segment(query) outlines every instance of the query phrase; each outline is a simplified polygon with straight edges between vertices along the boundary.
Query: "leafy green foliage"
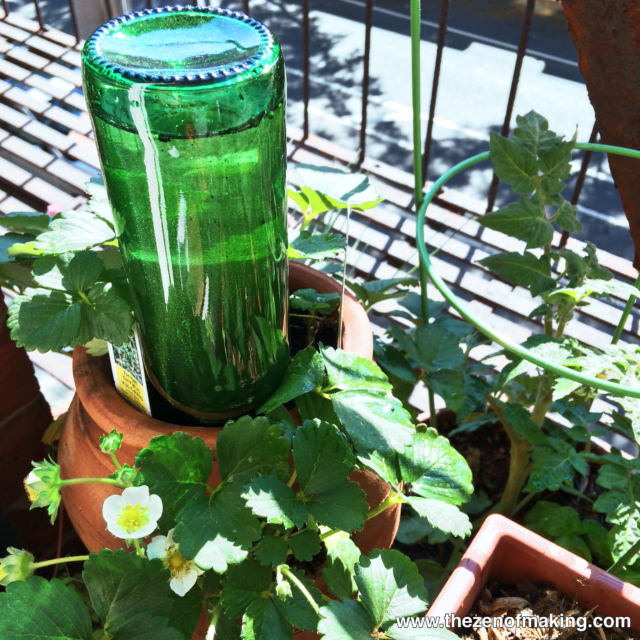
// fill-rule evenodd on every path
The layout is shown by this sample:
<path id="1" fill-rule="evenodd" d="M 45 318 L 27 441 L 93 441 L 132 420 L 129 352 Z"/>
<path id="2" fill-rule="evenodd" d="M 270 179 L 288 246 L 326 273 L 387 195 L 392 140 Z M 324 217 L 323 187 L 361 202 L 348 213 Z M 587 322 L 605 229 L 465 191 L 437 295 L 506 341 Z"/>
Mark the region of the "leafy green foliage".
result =
<path id="1" fill-rule="evenodd" d="M 422 517 L 427 519 L 431 526 L 443 532 L 459 537 L 464 537 L 470 534 L 472 530 L 472 525 L 467 515 L 457 507 L 437 499 L 426 498 L 411 496 L 405 496 L 404 501 L 408 504 Z"/>
<path id="2" fill-rule="evenodd" d="M 403 297 L 408 293 L 406 289 L 391 290 L 401 287 L 418 286 L 420 282 L 416 279 L 411 277 L 398 277 L 389 279 L 375 279 L 367 282 L 359 283 L 352 281 L 348 281 L 348 286 L 355 294 L 363 305 L 366 311 L 378 303 L 387 300 Z"/>
<path id="3" fill-rule="evenodd" d="M 319 552 L 321 543 L 318 533 L 309 529 L 305 529 L 305 530 L 289 538 L 289 544 L 292 552 L 295 558 L 300 561 L 311 561 L 314 556 Z"/>
<path id="4" fill-rule="evenodd" d="M 549 437 L 546 445 L 535 446 L 532 453 L 534 467 L 524 491 L 540 491 L 544 489 L 557 490 L 567 479 L 571 479 L 576 471 L 581 475 L 585 475 L 587 470 L 587 464 L 584 457 L 578 453 L 571 444 L 556 438 Z"/>
<path id="5" fill-rule="evenodd" d="M 329 347 L 320 350 L 324 361 L 328 379 L 329 388 L 342 390 L 359 389 L 364 387 L 388 392 L 391 388 L 386 376 L 376 364 L 366 358 Z"/>
<path id="6" fill-rule="evenodd" d="M 110 274 L 95 252 L 84 251 L 76 254 L 68 253 L 57 256 L 46 256 L 35 261 L 33 267 L 33 277 L 39 287 L 17 297 L 11 307 L 8 323 L 12 330 L 12 338 L 29 351 L 59 351 L 66 347 L 74 347 L 95 338 L 107 340 L 119 346 L 129 339 L 133 321 L 130 304 L 122 295 L 118 287 L 109 281 Z"/>
<path id="7" fill-rule="evenodd" d="M 32 576 L 25 582 L 12 582 L 4 592 L 0 592 L 0 636 L 5 640 L 14 640 L 39 637 L 43 640 L 92 640 L 92 622 L 88 611 L 78 593 L 58 579 L 48 581 L 41 577 Z"/>
<path id="8" fill-rule="evenodd" d="M 269 523 L 282 525 L 287 528 L 302 527 L 306 519 L 307 511 L 303 503 L 298 500 L 292 489 L 282 482 L 270 476 L 263 476 L 253 480 L 247 487 L 243 496 L 247 500 L 247 504 L 255 515 L 263 517 Z"/>
<path id="9" fill-rule="evenodd" d="M 85 565 L 83 576 L 95 612 L 104 625 L 106 633 L 117 634 L 124 640 L 136 638 L 136 633 L 157 618 L 165 619 L 154 624 L 158 630 L 168 626 L 180 633 L 165 637 L 190 637 L 196 626 L 200 613 L 201 599 L 183 598 L 174 594 L 169 585 L 170 573 L 159 560 L 148 560 L 133 553 L 129 554 L 120 549 L 113 551 L 104 548 L 98 554 L 92 553 Z"/>
<path id="10" fill-rule="evenodd" d="M 350 599 L 353 595 L 357 588 L 354 576 L 354 569 L 360 558 L 360 551 L 350 538 L 345 539 L 339 539 L 335 545 L 331 546 L 327 549 L 327 567 L 322 570 L 322 574 L 331 593 L 338 598 L 343 599 Z"/>
<path id="11" fill-rule="evenodd" d="M 330 257 L 334 257 L 346 247 L 346 240 L 342 235 L 332 233 L 314 234 L 306 230 L 298 230 L 289 228 L 288 232 L 289 236 L 289 246 L 287 252 L 288 259 L 323 260 Z"/>
<path id="12" fill-rule="evenodd" d="M 490 154 L 496 175 L 504 182 L 511 185 L 515 193 L 527 195 L 534 191 L 538 174 L 538 166 L 536 158 L 530 150 L 491 131 L 490 136 Z"/>
<path id="13" fill-rule="evenodd" d="M 549 261 L 542 257 L 537 257 L 528 251 L 523 254 L 512 252 L 499 253 L 479 260 L 479 263 L 486 267 L 495 274 L 513 284 L 520 285 L 530 289 L 533 297 L 556 287 L 556 281 L 550 276 L 551 272 Z"/>
<path id="14" fill-rule="evenodd" d="M 15 233 L 38 235 L 40 233 L 49 229 L 49 224 L 52 218 L 48 215 L 37 212 L 15 212 L 7 214 L 0 219 L 0 226 L 1 226 Z"/>
<path id="15" fill-rule="evenodd" d="M 340 293 L 329 293 L 321 294 L 312 289 L 301 289 L 289 295 L 289 305 L 291 309 L 297 309 L 307 311 L 311 314 L 318 313 L 322 315 L 327 315 L 331 313 L 338 307 L 340 300 Z"/>

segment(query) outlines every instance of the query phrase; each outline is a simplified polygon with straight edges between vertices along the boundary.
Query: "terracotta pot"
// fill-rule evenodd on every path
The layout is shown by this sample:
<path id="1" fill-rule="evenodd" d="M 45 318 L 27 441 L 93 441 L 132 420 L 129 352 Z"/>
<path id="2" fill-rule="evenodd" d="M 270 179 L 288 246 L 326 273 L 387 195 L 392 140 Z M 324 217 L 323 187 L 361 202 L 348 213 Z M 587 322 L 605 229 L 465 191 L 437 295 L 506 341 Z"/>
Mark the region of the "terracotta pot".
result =
<path id="1" fill-rule="evenodd" d="M 136 453 L 147 445 L 152 436 L 180 431 L 201 437 L 212 449 L 214 460 L 216 455 L 216 441 L 220 427 L 185 427 L 166 423 L 150 418 L 128 405 L 117 392 L 112 381 L 108 357 L 94 358 L 87 355 L 84 347 L 78 347 L 74 352 L 73 368 L 77 394 L 72 401 L 62 433 L 58 454 L 63 478 L 105 476 L 114 471 L 110 459 L 100 452 L 98 444 L 100 435 L 108 433 L 113 429 L 123 433 L 123 445 L 118 454 L 120 462 L 133 465 Z M 90 551 L 97 551 L 102 548 L 124 547 L 124 541 L 116 538 L 106 530 L 101 511 L 104 500 L 110 495 L 121 491 L 111 486 L 99 484 L 83 484 L 67 487 L 62 491 L 66 509 L 79 536 Z M 343 349 L 371 359 L 373 352 L 373 339 L 368 317 L 359 303 L 347 293 L 345 297 L 343 340 Z M 354 534 L 353 539 L 363 553 L 368 554 L 373 548 L 389 548 L 394 540 L 400 517 L 400 506 L 396 505 L 367 522 L 363 530 Z M 297 263 L 290 263 L 289 290 L 312 288 L 322 293 L 339 292 L 341 287 L 335 280 L 313 269 Z M 370 472 L 355 471 L 351 476 L 366 493 L 366 499 L 371 508 L 378 506 L 387 497 L 388 486 Z M 216 464 L 208 482 L 215 485 L 221 481 Z M 307 640 L 305 635 L 296 635 L 299 640 Z M 322 587 L 321 574 L 317 586 Z"/>
<path id="2" fill-rule="evenodd" d="M 546 581 L 553 582 L 558 590 L 569 598 L 574 598 L 586 611 L 597 606 L 597 616 L 630 616 L 632 629 L 640 630 L 640 590 L 508 519 L 499 515 L 491 515 L 487 519 L 437 598 L 428 611 L 428 616 L 441 618 L 446 614 L 454 614 L 459 617 L 467 615 L 487 582 L 492 579 L 507 583 L 516 583 L 527 580 L 535 584 Z"/>

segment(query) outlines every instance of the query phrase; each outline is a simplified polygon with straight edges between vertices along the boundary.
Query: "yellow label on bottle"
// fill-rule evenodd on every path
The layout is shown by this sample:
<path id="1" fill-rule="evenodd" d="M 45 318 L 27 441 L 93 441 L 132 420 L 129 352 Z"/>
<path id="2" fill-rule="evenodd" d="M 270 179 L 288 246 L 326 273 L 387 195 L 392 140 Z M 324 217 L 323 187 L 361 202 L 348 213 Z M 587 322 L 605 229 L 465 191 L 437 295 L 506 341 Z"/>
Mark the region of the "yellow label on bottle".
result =
<path id="1" fill-rule="evenodd" d="M 108 344 L 112 371 L 116 388 L 124 399 L 138 410 L 151 416 L 151 412 L 141 347 L 136 326 L 128 343 L 118 347 Z"/>

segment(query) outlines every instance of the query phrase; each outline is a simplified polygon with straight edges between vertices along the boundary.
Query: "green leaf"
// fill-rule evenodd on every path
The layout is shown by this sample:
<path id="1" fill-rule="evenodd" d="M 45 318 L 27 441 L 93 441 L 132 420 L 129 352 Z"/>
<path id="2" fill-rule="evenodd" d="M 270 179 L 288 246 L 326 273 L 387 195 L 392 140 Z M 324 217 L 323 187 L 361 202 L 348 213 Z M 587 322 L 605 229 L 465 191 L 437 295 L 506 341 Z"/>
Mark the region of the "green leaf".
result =
<path id="1" fill-rule="evenodd" d="M 128 302 L 121 295 L 117 287 L 110 283 L 99 283 L 90 289 L 88 296 L 90 304 L 85 304 L 82 308 L 88 329 L 90 333 L 90 337 L 104 339 L 117 346 L 123 345 L 129 341 L 134 321 L 131 308 Z"/>
<path id="2" fill-rule="evenodd" d="M 395 622 L 397 617 L 417 615 L 426 609 L 428 602 L 428 595 L 415 564 L 400 552 L 392 550 L 373 550 L 368 557 L 362 556 L 355 568 L 355 579 L 359 592 L 359 599 L 369 613 L 376 627 L 385 627 Z"/>
<path id="3" fill-rule="evenodd" d="M 283 430 L 283 435 L 290 440 L 292 439 L 297 427 L 290 412 L 281 404 L 279 407 L 267 413 L 266 418 L 273 424 L 277 424 L 281 426 Z"/>
<path id="4" fill-rule="evenodd" d="M 114 240 L 116 236 L 113 225 L 89 211 L 83 212 L 73 210 L 60 213 L 51 220 L 49 230 L 39 235 L 36 240 L 35 248 L 47 254 L 59 254 L 85 250 Z"/>
<path id="5" fill-rule="evenodd" d="M 459 345 L 459 338 L 444 326 L 432 325 L 420 326 L 410 332 L 405 332 L 396 325 L 390 327 L 389 332 L 396 341 L 401 349 L 418 365 L 428 370 L 453 369 L 460 367 L 464 362 L 464 353 Z"/>
<path id="6" fill-rule="evenodd" d="M 404 286 L 419 286 L 419 282 L 416 278 L 405 276 L 387 279 L 375 279 L 365 282 L 359 283 L 348 281 L 349 286 L 363 303 L 368 308 L 382 301 L 406 296 L 407 290 L 403 289 L 396 291 L 390 292 L 391 289 Z"/>
<path id="7" fill-rule="evenodd" d="M 273 600 L 260 598 L 252 601 L 245 612 L 243 618 L 241 636 L 243 640 L 291 640 L 292 634 L 292 629 L 290 624 L 281 616 Z"/>
<path id="8" fill-rule="evenodd" d="M 36 212 L 14 212 L 0 218 L 0 226 L 4 227 L 18 233 L 28 233 L 32 234 L 48 230 L 51 219 L 49 215 Z"/>
<path id="9" fill-rule="evenodd" d="M 551 272 L 549 263 L 542 257 L 538 258 L 526 250 L 525 253 L 507 252 L 495 254 L 482 259 L 478 262 L 500 277 L 513 284 L 529 287 L 533 297 L 555 288 L 556 284 L 554 279 L 549 276 Z"/>
<path id="10" fill-rule="evenodd" d="M 194 559 L 208 542 L 212 542 L 212 547 L 219 548 L 221 543 L 218 538 L 225 540 L 247 552 L 253 542 L 261 537 L 261 529 L 259 521 L 255 518 L 242 497 L 243 487 L 230 483 L 223 483 L 215 493 L 208 497 L 197 496 L 181 509 L 177 517 L 178 521 L 174 531 L 174 540 L 179 543 L 181 554 L 187 559 Z M 199 566 L 206 566 L 199 557 L 198 562 Z M 241 556 L 239 552 L 233 554 L 233 559 Z M 225 558 L 221 558 L 221 564 L 225 565 Z M 207 548 L 203 551 L 210 557 Z"/>
<path id="11" fill-rule="evenodd" d="M 534 191 L 536 184 L 535 178 L 538 174 L 538 166 L 535 156 L 527 149 L 493 132 L 490 132 L 490 155 L 494 170 L 499 179 L 512 186 L 515 193 L 526 195 Z"/>
<path id="12" fill-rule="evenodd" d="M 470 534 L 472 530 L 472 525 L 467 515 L 455 506 L 447 503 L 440 500 L 406 496 L 404 501 L 412 506 L 419 515 L 427 519 L 432 526 L 444 532 L 459 537 L 464 537 Z"/>
<path id="13" fill-rule="evenodd" d="M 246 488 L 243 497 L 255 515 L 265 518 L 268 523 L 283 525 L 285 528 L 302 527 L 307 517 L 307 509 L 296 497 L 292 489 L 284 483 L 270 476 L 262 476 L 253 480 Z"/>
<path id="14" fill-rule="evenodd" d="M 507 402 L 504 406 L 504 417 L 506 420 L 522 438 L 535 445 L 547 445 L 547 437 L 536 423 L 533 422 L 530 412 L 521 405 L 517 403 Z"/>
<path id="15" fill-rule="evenodd" d="M 536 156 L 561 142 L 563 137 L 558 136 L 552 131 L 548 129 L 548 121 L 542 116 L 533 110 L 522 116 L 516 116 L 517 127 L 514 131 L 514 142 L 529 151 Z"/>
<path id="16" fill-rule="evenodd" d="M 256 413 L 267 413 L 299 396 L 322 386 L 324 375 L 324 362 L 322 356 L 311 346 L 297 353 L 288 367 L 283 381 L 274 394 L 258 409 Z"/>
<path id="17" fill-rule="evenodd" d="M 439 435 L 435 429 L 430 428 L 425 432 L 415 432 L 411 444 L 398 457 L 403 481 L 411 483 L 413 492 L 425 498 L 432 498 L 443 501 L 456 506 L 468 501 L 473 493 L 472 474 L 466 461 L 451 445 L 447 439 Z"/>
<path id="18" fill-rule="evenodd" d="M 546 218 L 543 205 L 539 199 L 529 199 L 521 196 L 519 203 L 510 203 L 507 207 L 485 214 L 479 221 L 484 226 L 501 232 L 521 240 L 527 239 L 526 249 L 541 247 L 553 240 L 553 228 L 551 224 Z"/>
<path id="19" fill-rule="evenodd" d="M 374 356 L 377 363 L 386 371 L 409 383 L 414 383 L 418 381 L 418 376 L 402 352 L 390 344 L 384 343 L 376 336 L 374 336 Z"/>
<path id="20" fill-rule="evenodd" d="M 358 487 L 357 483 L 350 482 L 347 478 L 352 469 L 345 463 L 349 455 L 344 442 L 333 426 L 319 421 L 307 421 L 298 429 L 294 438 L 293 456 L 301 490 L 305 497 L 305 506 L 319 524 L 349 532 L 361 529 L 363 525 L 368 506 L 364 499 L 364 493 Z"/>
<path id="21" fill-rule="evenodd" d="M 284 563 L 286 560 L 288 548 L 288 543 L 283 537 L 269 536 L 264 536 L 260 542 L 259 548 L 255 552 L 256 558 L 263 564 L 270 566 L 277 566 Z"/>
<path id="22" fill-rule="evenodd" d="M 356 447 L 358 461 L 365 467 L 377 475 L 382 479 L 389 484 L 398 485 L 401 478 L 396 452 L 385 456 L 376 451 L 367 452 L 359 447 Z"/>
<path id="23" fill-rule="evenodd" d="M 577 207 L 563 200 L 563 201 L 558 211 L 558 216 L 555 221 L 560 228 L 569 232 L 581 232 L 584 228 L 577 218 Z"/>
<path id="24" fill-rule="evenodd" d="M 0 592 L 0 637 L 5 640 L 92 640 L 92 622 L 88 611 L 80 596 L 75 590 L 67 586 L 59 579 L 48 581 L 38 576 L 32 576 L 25 582 L 16 581 L 7 586 L 6 591 Z"/>
<path id="25" fill-rule="evenodd" d="M 80 305 L 70 295 L 57 291 L 52 291 L 45 289 L 35 289 L 16 297 L 9 310 L 8 324 L 11 329 L 11 338 L 17 342 L 17 346 L 24 347 L 28 351 L 38 350 L 42 353 L 49 351 L 59 351 L 68 346 L 74 347 L 79 344 L 78 339 L 82 322 L 81 310 Z"/>
<path id="26" fill-rule="evenodd" d="M 140 557 L 135 553 L 128 554 L 122 549 L 111 550 L 103 549 L 98 554 L 92 553 L 84 566 L 83 577 L 95 612 L 106 627 L 106 631 L 112 634 L 127 631 L 131 621 L 136 615 L 145 614 L 166 619 L 168 625 L 175 628 L 188 638 L 194 632 L 200 613 L 200 608 L 193 609 L 192 602 L 173 593 L 169 585 L 170 573 L 159 560 L 149 560 Z"/>
<path id="27" fill-rule="evenodd" d="M 98 281 L 105 271 L 103 262 L 94 251 L 84 251 L 83 252 L 62 254 L 58 256 L 45 256 L 34 261 L 33 268 L 34 279 L 41 287 L 73 293 L 84 293 Z"/>
<path id="28" fill-rule="evenodd" d="M 333 312 L 338 306 L 341 297 L 339 293 L 331 293 L 321 294 L 312 289 L 301 289 L 289 295 L 289 305 L 291 309 L 298 309 L 313 312 L 317 312 L 323 315 L 327 315 Z"/>
<path id="29" fill-rule="evenodd" d="M 342 235 L 330 233 L 318 234 L 314 234 L 307 230 L 299 230 L 288 228 L 289 245 L 286 256 L 290 259 L 299 259 L 322 260 L 331 257 L 335 257 L 346 245 L 346 239 Z"/>
<path id="30" fill-rule="evenodd" d="M 586 460 L 577 453 L 572 445 L 568 443 L 549 438 L 548 440 L 554 446 L 536 446 L 531 454 L 534 467 L 524 491 L 540 491 L 547 489 L 554 491 L 559 489 L 566 480 L 574 477 L 576 471 L 585 476 L 586 468 Z"/>
<path id="31" fill-rule="evenodd" d="M 572 355 L 571 351 L 563 344 L 554 340 L 550 336 L 549 341 L 528 348 L 533 354 L 554 364 L 562 364 Z M 538 366 L 530 361 L 522 359 L 518 363 L 509 373 L 504 380 L 504 384 L 516 377 L 520 375 L 528 375 L 537 372 Z"/>
<path id="32" fill-rule="evenodd" d="M 349 204 L 355 209 L 363 210 L 373 208 L 384 198 L 379 198 L 374 188 L 370 183 L 367 176 L 363 174 L 345 172 L 337 168 L 300 163 L 295 166 L 296 170 L 302 179 L 305 186 L 310 189 L 341 203 Z"/>
<path id="33" fill-rule="evenodd" d="M 577 535 L 585 533 L 579 515 L 576 510 L 568 506 L 563 506 L 549 501 L 541 500 L 525 515 L 524 522 L 529 528 L 543 535 L 555 538 L 560 536 L 571 535 Z"/>
<path id="34" fill-rule="evenodd" d="M 549 301 L 554 302 L 558 301 L 560 296 L 568 296 L 577 302 L 581 301 L 587 297 L 595 294 L 619 296 L 625 300 L 631 296 L 640 297 L 640 290 L 630 284 L 617 280 L 593 280 L 587 279 L 581 287 L 560 289 L 548 294 Z"/>
<path id="35" fill-rule="evenodd" d="M 134 486 L 148 485 L 150 493 L 158 495 L 162 500 L 163 512 L 158 524 L 162 532 L 166 534 L 173 526 L 180 510 L 195 499 L 204 499 L 207 481 L 212 470 L 212 455 L 211 450 L 200 437 L 193 437 L 181 432 L 174 432 L 173 434 L 156 436 L 151 439 L 147 448 L 141 450 L 136 456 L 135 465 L 139 471 L 134 481 Z"/>
<path id="36" fill-rule="evenodd" d="M 318 630 L 325 640 L 371 640 L 371 635 L 376 626 L 367 610 L 360 602 L 344 599 L 340 602 L 335 600 L 329 601 L 328 605 L 320 609 L 321 618 L 318 626 Z"/>
<path id="37" fill-rule="evenodd" d="M 576 139 L 575 134 L 573 140 L 564 141 L 552 146 L 541 154 L 539 160 L 539 167 L 544 177 L 551 179 L 565 180 L 569 178 L 571 173 L 571 164 L 570 166 L 571 153 L 575 146 Z"/>
<path id="38" fill-rule="evenodd" d="M 135 614 L 124 626 L 119 628 L 112 636 L 112 640 L 184 640 L 185 636 L 177 630 L 167 626 L 167 619 L 162 617 L 156 617 L 145 613 Z"/>
<path id="39" fill-rule="evenodd" d="M 289 538 L 289 544 L 295 558 L 300 561 L 311 561 L 316 554 L 320 552 L 320 540 L 318 532 L 307 529 L 300 533 Z"/>
<path id="40" fill-rule="evenodd" d="M 307 224 L 320 214 L 333 209 L 345 209 L 348 205 L 332 199 L 306 186 L 302 186 L 296 190 L 287 189 L 287 194 L 300 208 L 304 218 L 305 224 Z"/>
<path id="41" fill-rule="evenodd" d="M 626 525 L 631 519 L 638 519 L 640 510 L 638 506 L 640 502 L 640 476 L 636 473 L 640 468 L 640 462 L 636 459 L 627 462 L 619 453 L 615 455 L 607 456 L 608 464 L 604 464 L 600 467 L 597 484 L 608 490 L 598 496 L 593 508 L 597 512 L 607 514 L 606 521 L 615 524 Z"/>
<path id="42" fill-rule="evenodd" d="M 273 600 L 274 605 L 282 617 L 297 628 L 304 630 L 316 630 L 319 620 L 318 616 L 296 584 L 291 583 L 292 595 L 284 599 L 277 598 Z M 313 586 L 313 580 L 303 577 L 303 571 L 293 571 L 294 575 L 299 579 L 319 607 L 323 605 L 322 592 Z"/>
<path id="43" fill-rule="evenodd" d="M 322 574 L 331 593 L 338 598 L 343 599 L 350 599 L 353 595 L 357 588 L 354 578 L 354 568 L 360 558 L 360 552 L 353 541 L 348 538 L 346 539 L 340 539 L 335 546 L 332 546 L 327 549 L 327 567 L 322 570 Z"/>
<path id="44" fill-rule="evenodd" d="M 377 451 L 384 455 L 389 455 L 394 451 L 402 452 L 405 446 L 410 443 L 414 430 L 410 415 L 403 407 L 400 401 L 379 391 L 348 390 L 333 394 L 331 398 L 335 411 L 350 437 L 363 449 L 367 451 Z"/>
<path id="45" fill-rule="evenodd" d="M 102 356 L 108 354 L 108 344 L 106 340 L 98 339 L 94 338 L 89 341 L 84 345 L 87 351 L 87 354 L 91 356 L 96 357 Z"/>
<path id="46" fill-rule="evenodd" d="M 237 483 L 244 486 L 252 479 L 263 473 L 269 473 L 273 466 L 285 461 L 290 457 L 291 444 L 289 439 L 283 436 L 283 428 L 278 424 L 271 425 L 267 419 L 260 417 L 252 419 L 248 416 L 244 416 L 236 421 L 228 421 L 218 436 L 216 443 L 216 453 L 220 474 L 223 480 Z"/>
<path id="47" fill-rule="evenodd" d="M 387 377 L 376 364 L 367 358 L 364 358 L 353 353 L 349 353 L 329 347 L 330 348 L 321 348 L 321 352 L 327 372 L 329 388 L 334 389 L 346 390 L 353 389 L 374 389 L 384 391 L 389 391 L 392 387 Z"/>
<path id="48" fill-rule="evenodd" d="M 331 399 L 312 392 L 309 392 L 295 398 L 295 404 L 303 421 L 317 419 L 338 426 L 340 425 L 340 421 L 333 407 Z"/>
<path id="49" fill-rule="evenodd" d="M 465 398 L 465 378 L 463 372 L 459 370 L 447 369 L 440 369 L 435 371 L 427 372 L 425 376 L 425 381 L 428 387 L 435 393 L 443 398 L 448 409 L 455 412 L 461 411 Z"/>
<path id="50" fill-rule="evenodd" d="M 9 262 L 3 262 L 0 258 L 0 281 L 5 280 L 9 286 L 17 286 L 23 288 L 29 287 L 34 288 L 38 287 L 32 276 L 32 265 L 31 261 Z M 0 238 L 0 253 L 2 252 Z"/>
<path id="51" fill-rule="evenodd" d="M 4 263 L 15 262 L 17 258 L 23 258 L 36 256 L 40 254 L 34 247 L 36 236 L 32 234 L 23 234 L 10 232 L 0 236 L 0 264 Z"/>
<path id="52" fill-rule="evenodd" d="M 403 544 L 412 545 L 426 537 L 428 544 L 434 544 L 445 543 L 449 540 L 449 536 L 431 525 L 426 518 L 420 517 L 414 510 L 407 516 L 403 516 L 400 522 L 396 539 Z"/>
<path id="53" fill-rule="evenodd" d="M 228 616 L 233 619 L 240 618 L 252 602 L 261 598 L 262 593 L 268 590 L 272 582 L 272 568 L 261 564 L 257 560 L 247 559 L 241 564 L 229 567 L 222 591 L 222 604 Z"/>

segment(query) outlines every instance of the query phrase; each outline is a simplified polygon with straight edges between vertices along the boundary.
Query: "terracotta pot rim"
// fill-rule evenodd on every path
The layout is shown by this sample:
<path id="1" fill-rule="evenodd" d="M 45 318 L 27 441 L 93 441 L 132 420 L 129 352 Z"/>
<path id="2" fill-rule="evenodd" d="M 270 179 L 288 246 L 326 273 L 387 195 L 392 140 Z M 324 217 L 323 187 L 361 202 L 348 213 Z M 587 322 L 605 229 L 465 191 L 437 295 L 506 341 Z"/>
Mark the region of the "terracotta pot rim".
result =
<path id="1" fill-rule="evenodd" d="M 503 516 L 494 514 L 488 517 L 444 587 L 428 611 L 427 616 L 443 618 L 446 614 L 454 614 L 459 617 L 467 615 L 488 580 L 504 574 L 506 568 L 500 563 L 527 566 L 527 558 L 534 557 L 539 573 L 545 572 L 546 578 L 535 579 L 531 582 L 547 580 L 556 583 L 557 589 L 570 597 L 576 597 L 579 602 L 590 599 L 589 607 L 603 603 L 603 607 L 598 613 L 604 615 L 631 615 L 632 628 L 640 630 L 640 590 L 548 540 Z M 507 571 L 517 572 L 512 566 Z M 517 581 L 526 579 L 523 575 Z M 570 589 L 562 585 L 571 585 Z"/>
<path id="2" fill-rule="evenodd" d="M 156 435 L 169 434 L 179 430 L 198 435 L 222 427 L 188 427 L 165 422 L 143 414 L 131 406 L 120 396 L 112 382 L 107 356 L 95 357 L 88 355 L 84 347 L 80 346 L 73 351 L 73 372 L 76 385 L 76 392 L 83 407 L 99 425 L 104 425 L 104 433 L 109 424 L 122 424 L 123 420 L 141 436 L 150 438 Z M 350 293 L 346 292 L 344 300 L 344 310 L 343 349 L 371 359 L 373 347 L 373 339 L 368 316 L 362 307 Z M 341 291 L 340 284 L 326 275 L 301 263 L 291 262 L 289 280 L 291 289 L 312 288 L 326 292 Z"/>

